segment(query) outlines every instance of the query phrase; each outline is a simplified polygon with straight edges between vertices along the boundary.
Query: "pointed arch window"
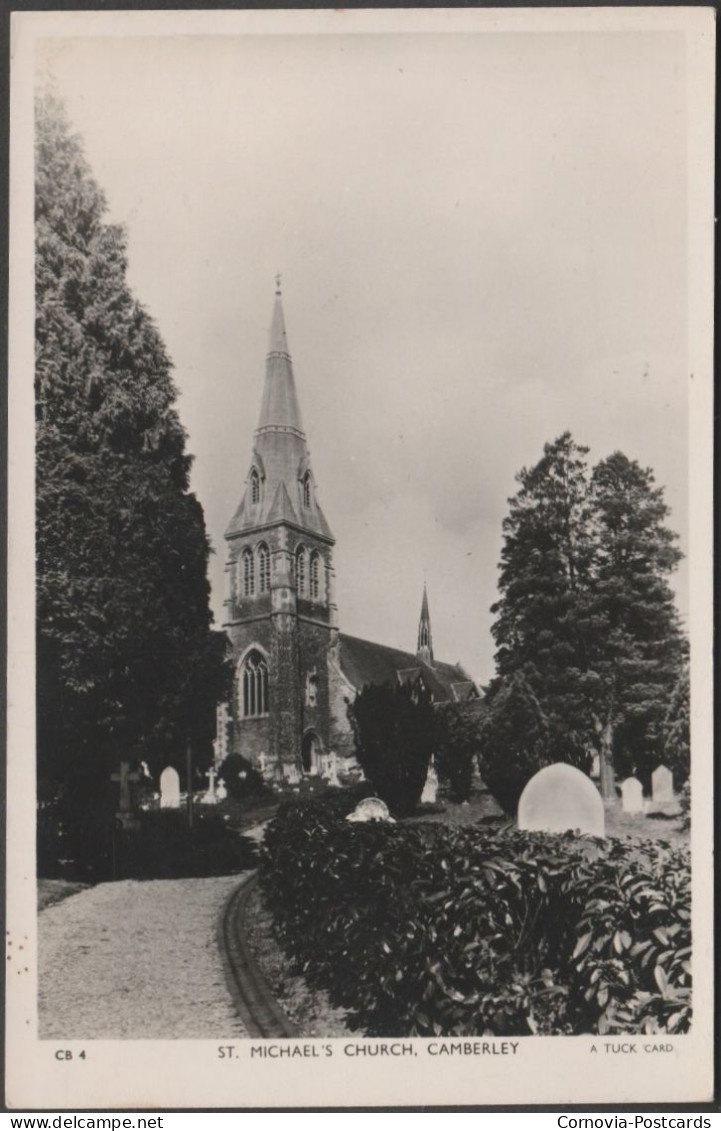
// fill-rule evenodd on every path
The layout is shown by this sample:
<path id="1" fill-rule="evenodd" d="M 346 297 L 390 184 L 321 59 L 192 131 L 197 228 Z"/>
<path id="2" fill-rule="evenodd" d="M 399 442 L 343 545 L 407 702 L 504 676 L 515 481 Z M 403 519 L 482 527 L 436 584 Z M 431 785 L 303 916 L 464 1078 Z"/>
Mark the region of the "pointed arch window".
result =
<path id="1" fill-rule="evenodd" d="M 258 592 L 261 594 L 268 592 L 270 588 L 270 555 L 268 547 L 265 543 L 261 543 L 258 548 L 257 554 L 258 564 Z"/>
<path id="2" fill-rule="evenodd" d="M 242 552 L 241 557 L 241 591 L 243 596 L 250 596 L 254 595 L 255 589 L 255 573 L 253 553 L 249 547 L 245 547 Z"/>
<path id="3" fill-rule="evenodd" d="M 266 661 L 260 652 L 254 649 L 247 656 L 242 666 L 240 677 L 240 693 L 242 701 L 242 711 L 243 717 L 255 717 L 267 714 L 269 709 L 268 676 L 268 669 Z"/>
<path id="4" fill-rule="evenodd" d="M 257 504 L 260 500 L 260 478 L 257 470 L 253 468 L 250 475 L 250 486 L 251 504 Z"/>
<path id="5" fill-rule="evenodd" d="M 310 598 L 317 601 L 320 597 L 320 588 L 321 556 L 317 551 L 313 551 L 310 557 L 309 579 L 310 583 Z"/>
<path id="6" fill-rule="evenodd" d="M 311 504 L 311 478 L 310 473 L 308 470 L 303 477 L 302 482 L 302 492 L 303 506 L 309 508 Z"/>
<path id="7" fill-rule="evenodd" d="M 304 547 L 300 546 L 296 551 L 295 560 L 295 570 L 297 593 L 301 596 L 307 596 L 307 553 Z"/>

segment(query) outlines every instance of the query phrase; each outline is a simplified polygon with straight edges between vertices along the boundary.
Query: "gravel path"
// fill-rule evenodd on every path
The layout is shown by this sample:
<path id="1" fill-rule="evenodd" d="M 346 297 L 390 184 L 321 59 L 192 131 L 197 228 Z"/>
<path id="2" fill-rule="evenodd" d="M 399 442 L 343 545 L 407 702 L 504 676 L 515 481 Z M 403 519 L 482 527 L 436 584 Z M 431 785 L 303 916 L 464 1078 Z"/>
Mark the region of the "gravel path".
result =
<path id="1" fill-rule="evenodd" d="M 240 881 L 237 876 L 141 882 L 127 881 L 101 884 L 47 908 L 39 916 L 40 987 L 39 998 L 40 1037 L 46 1039 L 192 1039 L 237 1037 L 247 1035 L 228 993 L 218 942 L 218 925 L 225 903 Z"/>

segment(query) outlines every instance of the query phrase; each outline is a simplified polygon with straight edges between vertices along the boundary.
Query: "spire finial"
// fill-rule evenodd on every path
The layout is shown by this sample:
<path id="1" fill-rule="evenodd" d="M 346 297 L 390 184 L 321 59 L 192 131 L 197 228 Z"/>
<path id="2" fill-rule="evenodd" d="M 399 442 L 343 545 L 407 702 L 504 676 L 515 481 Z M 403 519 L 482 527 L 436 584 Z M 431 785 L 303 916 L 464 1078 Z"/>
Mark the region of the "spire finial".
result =
<path id="1" fill-rule="evenodd" d="M 275 292 L 276 296 L 281 297 L 281 275 L 279 271 L 275 277 L 275 284 L 276 288 Z"/>

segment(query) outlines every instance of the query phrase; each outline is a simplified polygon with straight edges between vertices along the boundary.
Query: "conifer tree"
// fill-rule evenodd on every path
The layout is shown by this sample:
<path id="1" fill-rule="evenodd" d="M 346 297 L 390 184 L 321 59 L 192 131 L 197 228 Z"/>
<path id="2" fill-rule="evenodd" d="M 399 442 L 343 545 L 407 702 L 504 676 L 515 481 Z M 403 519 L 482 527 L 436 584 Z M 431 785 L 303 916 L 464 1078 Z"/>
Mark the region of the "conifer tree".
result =
<path id="1" fill-rule="evenodd" d="M 685 644 L 667 577 L 680 560 L 676 535 L 665 526 L 668 508 L 651 472 L 618 452 L 600 462 L 589 476 L 585 450 L 566 432 L 554 444 L 546 444 L 542 461 L 519 474 L 520 491 L 510 502 L 510 513 L 505 522 L 499 586 L 502 596 L 494 607 L 498 678 L 490 687 L 490 706 L 507 677 L 520 672 L 537 699 L 549 727 L 548 760 L 567 761 L 585 768 L 591 748 L 599 753 L 602 794 L 608 799 L 615 797 L 614 774 L 616 767 L 648 777 L 659 756 L 662 722 L 685 655 Z"/>
<path id="2" fill-rule="evenodd" d="M 408 816 L 415 811 L 424 787 L 433 748 L 433 708 L 428 691 L 420 686 L 369 685 L 361 691 L 349 709 L 349 716 L 354 736 L 357 759 L 366 778 L 394 816 Z"/>
<path id="3" fill-rule="evenodd" d="M 682 557 L 676 545 L 677 535 L 664 525 L 669 511 L 663 499 L 663 490 L 655 485 L 653 473 L 618 451 L 594 467 L 588 491 L 593 510 L 595 551 L 592 584 L 592 627 L 588 643 L 588 678 L 584 680 L 602 771 L 613 763 L 616 769 L 648 779 L 661 754 L 663 720 L 685 656 L 685 643 L 668 578 Z"/>
<path id="4" fill-rule="evenodd" d="M 688 778 L 690 769 L 690 689 L 689 670 L 687 665 L 682 671 L 671 698 L 663 726 L 663 759 L 674 775 L 674 785 L 678 788 L 684 785 Z"/>
<path id="5" fill-rule="evenodd" d="M 226 687 L 225 640 L 212 631 L 207 574 L 209 549 L 201 506 L 188 488 L 191 461 L 177 414 L 169 357 L 150 317 L 130 292 L 126 279 L 126 240 L 122 228 L 103 221 L 107 206 L 59 101 L 47 93 L 36 103 L 36 449 L 38 750 L 40 780 L 63 784 L 67 791 L 98 792 L 119 757 L 158 764 L 178 757 L 188 736 L 209 743 L 214 706 Z"/>

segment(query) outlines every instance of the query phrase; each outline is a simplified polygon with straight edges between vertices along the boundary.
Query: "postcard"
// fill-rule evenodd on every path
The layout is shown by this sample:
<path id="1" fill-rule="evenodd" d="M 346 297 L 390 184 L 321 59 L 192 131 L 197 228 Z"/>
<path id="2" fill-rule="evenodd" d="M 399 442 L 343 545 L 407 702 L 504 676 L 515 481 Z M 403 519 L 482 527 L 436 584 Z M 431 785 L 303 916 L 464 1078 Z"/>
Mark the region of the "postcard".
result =
<path id="1" fill-rule="evenodd" d="M 12 15 L 10 256 L 7 1104 L 18 1110 L 701 1103 L 713 1096 L 712 413 L 714 11 L 709 8 L 621 8 L 16 12 Z"/>

